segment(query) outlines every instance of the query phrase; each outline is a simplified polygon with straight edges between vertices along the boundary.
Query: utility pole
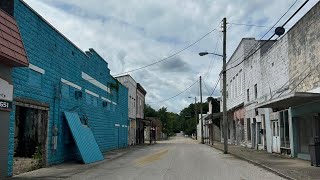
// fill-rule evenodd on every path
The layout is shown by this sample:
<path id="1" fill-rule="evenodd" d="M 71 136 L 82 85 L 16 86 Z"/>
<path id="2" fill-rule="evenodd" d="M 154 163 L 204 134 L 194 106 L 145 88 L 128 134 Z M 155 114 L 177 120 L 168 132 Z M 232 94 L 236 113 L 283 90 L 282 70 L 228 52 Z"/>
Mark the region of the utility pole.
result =
<path id="1" fill-rule="evenodd" d="M 212 132 L 211 136 L 211 140 L 212 140 L 211 144 L 214 145 L 214 132 L 215 134 L 214 129 L 214 125 L 213 120 L 214 122 L 213 117 L 213 96 L 210 102 L 209 100 L 209 106 L 211 106 L 211 121 L 212 119 L 211 126 L 211 134 Z"/>
<path id="2" fill-rule="evenodd" d="M 203 115 L 202 100 L 202 79 L 200 75 L 200 106 L 201 120 L 201 129 L 200 127 L 201 133 L 201 143 L 204 144 L 204 139 L 203 134 L 204 136 L 203 131 Z"/>
<path id="3" fill-rule="evenodd" d="M 228 152 L 228 137 L 227 139 L 228 131 L 227 112 L 227 107 L 226 102 L 227 104 L 226 93 L 226 28 L 226 18 L 223 18 L 223 128 L 224 134 L 223 132 L 224 138 L 224 154 L 227 154 Z"/>
<path id="4" fill-rule="evenodd" d="M 194 104 L 195 108 L 195 115 L 196 129 L 196 134 L 195 135 L 197 141 L 197 129 L 198 119 L 197 108 L 197 104 L 196 103 L 197 101 L 195 96 L 195 106 Z"/>

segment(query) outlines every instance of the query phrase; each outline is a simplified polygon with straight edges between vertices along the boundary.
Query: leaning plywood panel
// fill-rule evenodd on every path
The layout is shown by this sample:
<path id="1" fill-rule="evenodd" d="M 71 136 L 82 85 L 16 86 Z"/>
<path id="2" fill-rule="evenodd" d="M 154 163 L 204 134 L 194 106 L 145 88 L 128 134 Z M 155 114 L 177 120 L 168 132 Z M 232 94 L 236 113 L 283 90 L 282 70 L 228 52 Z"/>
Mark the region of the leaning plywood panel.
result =
<path id="1" fill-rule="evenodd" d="M 103 160 L 104 158 L 102 154 L 90 128 L 82 124 L 78 115 L 76 112 L 64 112 L 69 126 L 72 133 L 73 137 L 80 152 L 81 156 L 82 159 L 85 164 L 93 163 L 94 162 Z"/>

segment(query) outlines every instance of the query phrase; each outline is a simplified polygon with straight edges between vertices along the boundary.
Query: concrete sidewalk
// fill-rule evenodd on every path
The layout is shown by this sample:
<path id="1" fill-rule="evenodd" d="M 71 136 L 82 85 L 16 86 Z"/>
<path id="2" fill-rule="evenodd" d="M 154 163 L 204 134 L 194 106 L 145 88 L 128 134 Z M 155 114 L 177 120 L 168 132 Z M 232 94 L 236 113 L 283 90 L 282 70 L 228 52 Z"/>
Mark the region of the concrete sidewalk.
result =
<path id="1" fill-rule="evenodd" d="M 233 145 L 229 145 L 228 148 L 229 153 L 237 157 L 245 160 L 262 167 L 279 175 L 287 179 L 320 179 L 320 167 L 315 167 L 311 166 L 309 161 L 306 161 L 298 159 L 291 158 L 276 154 L 268 153 L 265 151 L 259 151 L 252 149 L 242 147 Z M 214 142 L 214 148 L 218 149 L 223 151 L 223 144 L 219 142 Z"/>
<path id="2" fill-rule="evenodd" d="M 135 150 L 140 149 L 148 145 L 138 145 L 136 146 L 130 146 L 126 148 L 115 150 L 108 152 L 104 155 L 105 159 L 102 161 L 90 164 L 83 164 L 80 162 L 68 162 L 61 164 L 55 165 L 45 168 L 43 168 L 25 173 L 9 178 L 7 179 L 15 179 L 19 180 L 30 179 L 44 179 L 48 180 L 53 179 L 64 179 L 80 173 L 88 169 L 93 168 L 94 168 L 107 161 L 111 161 L 123 156 Z"/>

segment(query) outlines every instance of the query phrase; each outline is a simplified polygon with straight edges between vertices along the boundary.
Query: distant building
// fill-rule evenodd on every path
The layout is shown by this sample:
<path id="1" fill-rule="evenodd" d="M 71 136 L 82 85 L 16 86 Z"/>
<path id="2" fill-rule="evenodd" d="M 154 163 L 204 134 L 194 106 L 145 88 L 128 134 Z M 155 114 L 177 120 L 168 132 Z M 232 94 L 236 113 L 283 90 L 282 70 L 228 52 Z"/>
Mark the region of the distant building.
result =
<path id="1" fill-rule="evenodd" d="M 129 134 L 128 141 L 129 145 L 135 145 L 136 143 L 136 121 L 138 109 L 137 104 L 138 106 L 137 95 L 137 84 L 135 80 L 129 75 L 123 75 L 125 76 L 120 76 L 116 77 L 117 80 L 126 87 L 128 88 L 128 111 L 129 121 L 128 136 Z"/>
<path id="2" fill-rule="evenodd" d="M 137 111 L 136 128 L 136 144 L 140 144 L 144 143 L 144 121 L 143 121 L 145 118 L 144 113 L 145 101 L 145 97 L 147 93 L 145 89 L 144 89 L 140 83 L 138 83 L 137 86 L 137 92 L 136 97 L 137 101 L 136 104 L 137 102 L 136 108 L 137 106 Z"/>

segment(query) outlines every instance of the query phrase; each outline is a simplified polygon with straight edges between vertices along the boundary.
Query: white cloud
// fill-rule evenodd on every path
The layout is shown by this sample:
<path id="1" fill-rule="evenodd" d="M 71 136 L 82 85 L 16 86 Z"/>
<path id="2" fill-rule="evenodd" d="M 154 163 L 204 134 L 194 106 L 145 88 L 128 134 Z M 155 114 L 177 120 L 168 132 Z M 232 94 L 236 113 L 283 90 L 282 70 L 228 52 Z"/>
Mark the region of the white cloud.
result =
<path id="1" fill-rule="evenodd" d="M 197 1 L 191 0 L 164 0 L 160 1 L 142 0 L 128 0 L 124 1 L 112 0 L 105 1 L 101 0 L 82 1 L 76 0 L 45 0 L 41 1 L 35 0 L 26 0 L 26 2 L 68 38 L 83 50 L 93 47 L 108 62 L 112 75 L 148 64 L 163 58 L 181 49 L 212 29 L 218 27 L 223 17 L 227 17 L 229 22 L 255 24 L 272 26 L 295 0 L 286 0 L 280 1 L 274 0 L 248 1 L 236 0 L 232 1 L 216 0 L 201 0 Z M 176 94 L 192 84 L 200 75 L 204 75 L 210 69 L 208 64 L 213 63 L 212 69 L 204 79 L 207 85 L 212 89 L 220 71 L 222 63 L 220 58 L 216 58 L 214 63 L 211 56 L 200 57 L 196 54 L 200 51 L 213 51 L 220 33 L 215 32 L 191 48 L 178 55 L 180 60 L 186 65 L 185 69 L 192 69 L 185 72 L 179 72 L 161 71 L 161 64 L 130 74 L 147 89 L 147 102 L 153 102 L 168 98 Z M 229 25 L 227 37 L 228 58 L 235 49 L 242 37 L 254 37 L 258 39 L 269 28 L 246 27 Z M 155 109 L 166 105 L 169 111 L 178 112 L 189 103 L 188 96 L 197 96 L 199 87 L 193 87 L 184 94 L 167 102 L 152 105 Z M 318 1 L 311 0 L 301 13 L 289 23 L 289 27 Z M 284 18 L 281 23 L 286 19 L 302 4 L 300 0 Z M 221 43 L 217 53 L 222 53 Z M 204 89 L 204 95 L 210 94 Z"/>

